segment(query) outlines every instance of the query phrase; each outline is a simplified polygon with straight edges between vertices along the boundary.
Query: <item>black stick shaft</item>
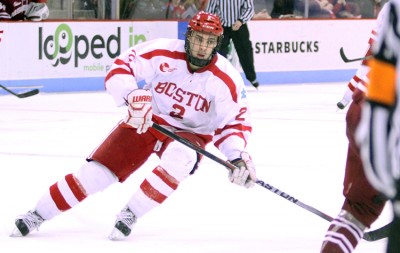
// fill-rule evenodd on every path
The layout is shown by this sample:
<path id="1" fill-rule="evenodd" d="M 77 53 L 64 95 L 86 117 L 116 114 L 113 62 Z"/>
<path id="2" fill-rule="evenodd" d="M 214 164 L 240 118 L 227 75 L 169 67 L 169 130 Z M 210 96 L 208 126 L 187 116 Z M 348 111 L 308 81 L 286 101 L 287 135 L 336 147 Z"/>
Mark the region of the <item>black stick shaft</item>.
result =
<path id="1" fill-rule="evenodd" d="M 181 137 L 173 132 L 153 122 L 152 126 L 153 128 L 171 138 L 183 144 L 201 154 L 222 165 L 227 168 L 233 170 L 237 168 L 233 164 L 218 157 L 198 146 L 186 139 Z M 262 187 L 276 194 L 292 203 L 297 205 L 308 211 L 313 213 L 322 218 L 330 222 L 334 219 L 332 217 L 322 212 L 317 209 L 302 202 L 288 194 L 261 180 L 257 180 L 257 184 Z M 385 226 L 376 230 L 364 233 L 363 239 L 370 241 L 375 241 L 387 237 L 388 232 L 389 228 L 389 224 Z"/>
<path id="2" fill-rule="evenodd" d="M 236 169 L 236 167 L 230 163 L 214 155 L 203 149 L 199 146 L 195 145 L 186 139 L 179 136 L 155 123 L 154 122 L 152 127 L 158 131 L 179 142 L 185 145 L 199 153 L 207 157 L 232 170 Z M 297 199 L 273 186 L 258 179 L 256 183 L 264 188 L 269 190 L 274 193 L 299 206 L 315 214 L 328 221 L 332 221 L 333 218 L 318 210 L 308 205 L 303 203 Z"/>

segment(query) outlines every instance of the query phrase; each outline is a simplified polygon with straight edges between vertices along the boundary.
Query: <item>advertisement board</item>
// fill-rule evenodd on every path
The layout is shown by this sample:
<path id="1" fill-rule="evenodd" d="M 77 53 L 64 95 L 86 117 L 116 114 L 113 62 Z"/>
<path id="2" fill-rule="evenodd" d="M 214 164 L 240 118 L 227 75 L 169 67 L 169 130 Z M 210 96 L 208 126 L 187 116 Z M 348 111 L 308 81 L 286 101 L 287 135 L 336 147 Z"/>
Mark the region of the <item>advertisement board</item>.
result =
<path id="1" fill-rule="evenodd" d="M 259 79 L 272 83 L 306 83 L 348 81 L 354 73 L 360 62 L 344 63 L 340 56 L 339 51 L 342 46 L 350 57 L 363 57 L 367 51 L 369 38 L 371 34 L 371 31 L 375 24 L 375 20 L 352 20 L 338 19 L 316 20 L 297 19 L 295 20 L 270 20 L 262 21 L 254 20 L 248 24 L 253 45 L 255 66 Z"/>
<path id="2" fill-rule="evenodd" d="M 0 23 L 0 29 L 2 36 L 0 43 L 0 82 L 4 85 L 22 86 L 37 85 L 48 91 L 58 91 L 82 89 L 103 89 L 103 80 L 115 58 L 123 51 L 136 44 L 159 37 L 172 38 L 177 38 L 177 22 L 163 24 L 162 30 L 158 22 L 78 22 L 26 22 Z"/>
<path id="3" fill-rule="evenodd" d="M 183 39 L 187 26 L 187 22 L 167 21 L 81 21 L 55 22 L 0 22 L 0 84 L 15 87 L 36 86 L 47 92 L 61 91 L 102 90 L 105 76 L 115 58 L 126 49 L 141 42 L 161 37 Z M 270 84 L 336 82 L 349 80 L 361 62 L 344 63 L 338 51 L 343 48 L 350 58 L 363 57 L 368 47 L 368 39 L 376 20 L 353 20 L 338 19 L 316 20 L 297 19 L 295 20 L 252 20 L 248 24 L 253 45 L 255 65 L 259 82 L 263 85 Z M 236 58 L 234 64 L 244 77 L 240 64 Z"/>

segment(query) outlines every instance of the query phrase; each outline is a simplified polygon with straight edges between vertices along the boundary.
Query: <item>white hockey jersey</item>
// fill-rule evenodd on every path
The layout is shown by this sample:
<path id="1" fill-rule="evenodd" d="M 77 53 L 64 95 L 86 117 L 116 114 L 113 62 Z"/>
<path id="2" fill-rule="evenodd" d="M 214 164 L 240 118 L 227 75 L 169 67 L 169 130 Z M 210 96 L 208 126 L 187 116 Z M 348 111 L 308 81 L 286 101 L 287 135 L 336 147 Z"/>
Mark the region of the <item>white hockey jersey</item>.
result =
<path id="1" fill-rule="evenodd" d="M 143 80 L 147 83 L 143 88 L 151 90 L 153 97 L 153 120 L 157 123 L 196 133 L 209 141 L 213 141 L 215 146 L 230 160 L 240 157 L 240 152 L 244 151 L 250 134 L 252 130 L 246 92 L 243 80 L 239 72 L 222 55 L 216 55 L 208 66 L 193 72 L 190 68 L 186 58 L 186 53 L 184 47 L 184 41 L 175 39 L 158 39 L 141 43 L 129 49 L 120 55 L 115 61 L 106 77 L 105 84 L 106 90 L 112 95 L 118 106 L 124 105 L 128 94 L 133 90 L 138 88 L 138 83 Z"/>

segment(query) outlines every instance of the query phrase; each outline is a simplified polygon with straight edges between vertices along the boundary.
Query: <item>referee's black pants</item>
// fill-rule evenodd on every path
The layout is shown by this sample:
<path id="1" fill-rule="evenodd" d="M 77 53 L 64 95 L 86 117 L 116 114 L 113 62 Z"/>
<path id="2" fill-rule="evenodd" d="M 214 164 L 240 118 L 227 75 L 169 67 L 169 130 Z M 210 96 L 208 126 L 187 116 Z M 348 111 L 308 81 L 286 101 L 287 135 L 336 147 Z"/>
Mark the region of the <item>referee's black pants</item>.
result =
<path id="1" fill-rule="evenodd" d="M 252 82 L 256 80 L 256 74 L 254 64 L 254 60 L 252 44 L 250 40 L 250 35 L 247 24 L 243 24 L 238 31 L 233 31 L 231 27 L 223 27 L 224 30 L 223 35 L 224 35 L 219 52 L 222 56 L 226 57 L 229 51 L 229 44 L 231 38 L 234 45 L 241 65 L 246 77 L 246 79 Z"/>

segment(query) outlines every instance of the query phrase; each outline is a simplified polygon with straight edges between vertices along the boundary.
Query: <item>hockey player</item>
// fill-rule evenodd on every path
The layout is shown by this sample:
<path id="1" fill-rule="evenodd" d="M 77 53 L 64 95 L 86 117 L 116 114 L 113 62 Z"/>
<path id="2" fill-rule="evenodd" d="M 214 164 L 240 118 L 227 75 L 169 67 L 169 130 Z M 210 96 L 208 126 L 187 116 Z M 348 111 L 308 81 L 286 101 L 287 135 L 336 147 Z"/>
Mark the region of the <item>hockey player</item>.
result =
<path id="1" fill-rule="evenodd" d="M 391 200 L 393 209 L 393 220 L 389 236 L 387 248 L 387 253 L 396 253 L 400 252 L 400 246 L 399 242 L 400 234 L 400 179 L 399 146 L 400 132 L 399 125 L 400 121 L 399 100 L 400 91 L 399 84 L 400 69 L 399 71 L 400 33 L 398 23 L 400 19 L 400 0 L 391 0 L 387 5 L 388 10 L 382 26 L 378 33 L 378 37 L 376 42 L 373 47 L 373 57 L 370 63 L 371 68 L 370 75 L 370 81 L 368 87 L 366 101 L 363 106 L 361 120 L 357 132 L 356 138 L 360 146 L 362 159 L 367 177 L 373 186 Z"/>
<path id="2" fill-rule="evenodd" d="M 355 74 L 352 78 L 347 85 L 347 88 L 342 99 L 336 104 L 339 109 L 343 109 L 352 101 L 352 97 L 354 90 L 358 89 L 364 92 L 366 91 L 366 85 L 369 81 L 368 76 L 369 72 L 368 59 L 372 56 L 371 47 L 376 38 L 377 32 L 382 22 L 383 15 L 382 14 L 383 5 L 381 10 L 378 15 L 376 25 L 372 30 L 369 38 L 367 51 L 362 61 Z"/>
<path id="3" fill-rule="evenodd" d="M 204 148 L 207 143 L 211 142 L 238 168 L 229 174 L 229 181 L 247 188 L 254 186 L 256 179 L 255 166 L 245 149 L 252 130 L 244 83 L 239 72 L 230 64 L 228 60 L 217 53 L 223 31 L 220 20 L 217 16 L 204 12 L 199 12 L 189 23 L 184 41 L 175 39 L 157 39 L 139 44 L 122 53 L 115 61 L 105 79 L 105 86 L 118 106 L 128 105 L 128 116 L 117 124 L 110 134 L 93 152 L 82 167 L 74 173 L 67 175 L 49 188 L 31 211 L 17 218 L 15 223 L 16 228 L 12 234 L 25 236 L 45 222 L 70 209 L 90 195 L 105 189 L 113 183 L 125 181 L 129 176 L 143 165 L 152 153 L 156 153 L 160 158 L 160 162 L 141 184 L 117 217 L 114 228 L 109 237 L 112 241 L 127 237 L 138 219 L 165 201 L 178 187 L 185 178 L 194 173 L 202 158 L 193 150 L 176 141 L 168 138 L 151 127 L 153 121 L 173 131 L 178 135 Z M 137 83 L 143 80 L 147 83 L 141 90 Z"/>
<path id="4" fill-rule="evenodd" d="M 346 135 L 349 141 L 346 161 L 343 193 L 345 200 L 341 209 L 338 215 L 330 224 L 321 247 L 321 253 L 352 253 L 363 236 L 365 229 L 370 227 L 373 222 L 377 219 L 383 210 L 386 200 L 379 192 L 372 187 L 365 176 L 362 161 L 361 161 L 359 148 L 355 141 L 355 131 L 361 116 L 361 106 L 365 96 L 366 85 L 368 81 L 368 77 L 369 68 L 367 64 L 367 60 L 364 60 L 358 69 L 356 74 L 349 83 L 349 87 L 353 89 L 349 94 L 349 98 L 346 98 L 344 105 L 348 102 L 352 101 L 346 115 Z M 386 15 L 388 5 L 386 3 L 379 14 L 377 21 L 377 28 L 373 30 L 369 43 L 371 46 L 376 37 L 376 33 Z M 371 56 L 371 50 L 369 49 L 367 55 Z"/>
<path id="5" fill-rule="evenodd" d="M 47 0 L 0 0 L 0 20 L 24 20 L 39 21 L 46 20 L 49 15 L 49 10 L 47 6 Z"/>

